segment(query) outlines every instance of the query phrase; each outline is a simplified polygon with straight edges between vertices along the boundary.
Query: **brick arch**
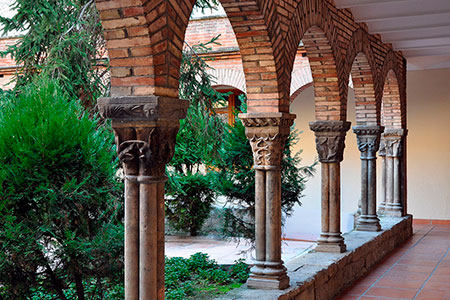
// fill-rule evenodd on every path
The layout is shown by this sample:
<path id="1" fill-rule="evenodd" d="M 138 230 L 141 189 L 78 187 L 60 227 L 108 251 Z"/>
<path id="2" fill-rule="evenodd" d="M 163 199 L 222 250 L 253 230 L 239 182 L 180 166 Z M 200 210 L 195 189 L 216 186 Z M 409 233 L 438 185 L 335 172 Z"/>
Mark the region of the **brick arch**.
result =
<path id="1" fill-rule="evenodd" d="M 403 73 L 401 71 L 396 54 L 392 51 L 390 51 L 386 54 L 380 74 L 381 90 L 382 101 L 381 102 L 381 125 L 387 128 L 392 128 L 396 129 L 405 128 L 406 124 L 406 113 L 405 104 L 402 96 L 402 92 L 405 88 L 404 83 Z"/>
<path id="2" fill-rule="evenodd" d="M 246 86 L 245 75 L 243 71 L 232 69 L 208 69 L 207 73 L 214 77 L 213 81 L 215 85 L 225 85 L 233 87 L 238 89 L 246 93 Z"/>
<path id="3" fill-rule="evenodd" d="M 335 57 L 334 52 L 325 33 L 318 26 L 313 26 L 304 32 L 302 40 L 307 52 L 313 80 L 315 100 L 316 120 L 346 120 L 346 102 L 345 104 L 346 94 L 344 96 L 340 87 L 340 78 Z"/>
<path id="4" fill-rule="evenodd" d="M 246 87 L 248 103 L 248 112 L 289 112 L 289 97 L 288 92 L 283 81 L 283 70 L 284 66 L 282 56 L 283 42 L 276 33 L 280 31 L 277 19 L 276 5 L 274 1 L 264 0 L 241 1 L 229 0 L 220 0 L 222 5 L 234 30 L 241 54 L 246 82 Z"/>
<path id="5" fill-rule="evenodd" d="M 312 85 L 313 83 L 313 79 L 311 69 L 307 67 L 303 67 L 293 71 L 292 76 L 290 92 L 291 90 L 291 100 L 294 98 L 292 98 L 295 94 L 297 95 L 304 89 L 308 86 Z"/>
<path id="6" fill-rule="evenodd" d="M 308 88 L 313 86 L 313 82 L 309 82 L 311 83 L 308 83 L 302 86 L 296 90 L 291 95 L 291 103 L 305 90 Z"/>
<path id="7" fill-rule="evenodd" d="M 96 0 L 105 34 L 112 67 L 112 96 L 129 96 L 156 95 L 178 97 L 179 71 L 185 33 L 195 1 L 191 0 L 178 1 L 162 0 Z M 276 7 L 273 1 L 261 0 L 238 2 L 231 0 L 221 0 L 222 4 L 235 33 L 240 50 L 246 79 L 249 112 L 256 111 L 272 112 L 277 111 L 289 112 L 289 94 L 281 77 L 284 69 L 282 58 L 284 41 L 277 38 L 278 27 Z"/>
<path id="8" fill-rule="evenodd" d="M 111 69 L 111 96 L 129 96 L 134 95 L 138 96 L 151 94 L 155 94 L 155 74 L 150 35 L 150 31 L 147 25 L 146 15 L 144 11 L 144 4 L 142 0 L 124 1 L 112 1 L 96 0 L 96 4 L 101 20 L 109 56 Z"/>
<path id="9" fill-rule="evenodd" d="M 377 94 L 379 83 L 376 63 L 367 32 L 361 29 L 357 29 L 353 34 L 349 44 L 346 60 L 346 71 L 344 80 L 350 80 L 351 76 L 355 93 L 356 117 L 357 125 L 380 125 L 381 101 L 380 93 Z"/>
<path id="10" fill-rule="evenodd" d="M 286 73 L 291 74 L 295 57 L 295 52 L 301 40 L 304 43 L 309 60 L 313 78 L 316 103 L 316 120 L 346 120 L 346 100 L 348 91 L 347 84 L 342 81 L 343 75 L 343 70 L 337 66 L 343 66 L 343 61 L 340 52 L 340 48 L 337 31 L 334 24 L 330 10 L 328 1 L 320 1 L 312 0 L 303 2 L 298 4 L 290 20 L 286 35 L 287 44 L 285 54 L 287 58 L 287 64 Z"/>
<path id="11" fill-rule="evenodd" d="M 381 112 L 381 124 L 387 128 L 399 129 L 403 128 L 402 119 L 402 108 L 400 98 L 400 90 L 397 78 L 397 76 L 391 68 L 387 73 L 384 85 L 382 97 Z"/>

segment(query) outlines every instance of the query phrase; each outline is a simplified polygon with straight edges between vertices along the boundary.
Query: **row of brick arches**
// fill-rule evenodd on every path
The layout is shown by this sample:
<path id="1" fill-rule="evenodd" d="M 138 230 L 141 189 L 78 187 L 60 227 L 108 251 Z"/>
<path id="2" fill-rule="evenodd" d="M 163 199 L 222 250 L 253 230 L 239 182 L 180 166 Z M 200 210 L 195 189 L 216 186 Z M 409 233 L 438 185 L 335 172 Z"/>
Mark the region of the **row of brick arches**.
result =
<path id="1" fill-rule="evenodd" d="M 333 0 L 221 0 L 236 37 L 242 60 L 243 72 L 222 72 L 223 81 L 246 92 L 248 101 L 248 113 L 241 115 L 254 155 L 256 190 L 256 259 L 248 283 L 248 287 L 282 289 L 289 285 L 289 279 L 281 258 L 281 189 L 280 166 L 283 145 L 295 117 L 290 111 L 291 96 L 309 84 L 314 86 L 316 121 L 309 124 L 316 135 L 316 143 L 321 165 L 322 187 L 322 231 L 316 251 L 341 252 L 347 250 L 340 231 L 340 163 L 343 158 L 346 132 L 351 128 L 347 119 L 347 99 L 349 82 L 351 76 L 356 98 L 356 123 L 353 129 L 357 135 L 362 167 L 361 190 L 361 212 L 356 229 L 364 231 L 376 231 L 381 229 L 377 214 L 375 183 L 376 179 L 375 159 L 379 148 L 383 161 L 382 177 L 383 190 L 379 213 L 402 217 L 406 212 L 406 165 L 405 160 L 406 110 L 406 63 L 401 53 L 393 51 L 391 46 L 383 43 L 378 35 L 369 34 L 366 25 L 355 22 L 349 9 L 336 9 Z M 119 155 L 123 163 L 125 172 L 125 283 L 127 300 L 164 299 L 164 167 L 172 156 L 180 119 L 185 116 L 189 101 L 178 99 L 180 65 L 186 29 L 194 6 L 194 0 L 96 0 L 106 38 L 111 67 L 111 97 L 99 100 L 99 107 L 104 117 L 111 118 L 116 135 Z M 296 74 L 294 63 L 298 48 L 302 41 L 309 61 L 310 72 Z"/>

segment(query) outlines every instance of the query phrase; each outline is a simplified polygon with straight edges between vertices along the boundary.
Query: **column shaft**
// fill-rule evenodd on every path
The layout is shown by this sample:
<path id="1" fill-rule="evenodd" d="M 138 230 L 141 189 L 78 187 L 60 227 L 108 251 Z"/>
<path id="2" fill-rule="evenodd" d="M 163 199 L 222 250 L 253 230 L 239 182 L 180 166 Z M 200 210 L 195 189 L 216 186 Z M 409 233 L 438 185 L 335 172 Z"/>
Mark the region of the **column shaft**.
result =
<path id="1" fill-rule="evenodd" d="M 340 163 L 330 163 L 329 166 L 330 190 L 329 198 L 330 222 L 330 229 L 328 241 L 330 243 L 335 244 L 339 247 L 341 252 L 345 252 L 345 247 L 344 240 L 341 234 L 340 227 L 340 189 Z"/>
<path id="2" fill-rule="evenodd" d="M 361 159 L 361 209 L 360 220 L 366 220 L 368 212 L 368 198 L 367 200 L 368 192 L 368 178 L 367 174 L 368 170 L 368 161 L 365 159 Z"/>
<path id="3" fill-rule="evenodd" d="M 264 170 L 256 169 L 255 172 L 255 236 L 256 258 L 255 265 L 252 269 L 253 273 L 263 274 L 264 262 L 266 258 L 266 175 Z"/>
<path id="4" fill-rule="evenodd" d="M 394 211 L 392 213 L 396 216 L 402 216 L 403 214 L 402 210 L 401 195 L 401 177 L 400 162 L 399 157 L 393 157 L 393 199 L 392 208 L 390 208 Z"/>
<path id="5" fill-rule="evenodd" d="M 158 290 L 157 286 L 158 276 L 158 267 L 157 263 L 158 257 L 157 236 L 158 214 L 157 206 L 158 188 L 156 183 L 141 183 L 140 188 L 140 253 L 139 257 L 140 265 L 140 300 L 158 299 Z"/>
<path id="6" fill-rule="evenodd" d="M 393 199 L 393 181 L 394 173 L 393 158 L 388 156 L 386 158 L 386 197 L 385 212 L 391 205 L 392 207 Z"/>
<path id="7" fill-rule="evenodd" d="M 267 209 L 266 220 L 266 260 L 271 263 L 281 264 L 281 177 L 280 170 L 268 170 L 266 173 L 266 180 L 267 184 L 266 189 L 266 205 Z"/>
<path id="8" fill-rule="evenodd" d="M 316 146 L 322 167 L 321 204 L 322 202 L 321 217 L 322 231 L 318 240 L 318 244 L 315 250 L 321 252 L 344 252 L 346 249 L 340 228 L 340 163 L 343 159 L 343 151 L 345 147 L 345 137 L 346 133 L 350 127 L 350 123 L 345 121 L 318 121 L 309 123 L 311 130 L 315 132 L 316 140 Z"/>
<path id="9" fill-rule="evenodd" d="M 372 218 L 377 218 L 376 205 L 376 192 L 377 190 L 376 185 L 377 187 L 376 180 L 376 161 L 374 160 L 369 160 L 368 163 L 368 192 L 367 190 L 368 196 L 368 215 Z"/>
<path id="10" fill-rule="evenodd" d="M 247 284 L 248 288 L 269 289 L 286 289 L 289 285 L 289 279 L 281 257 L 281 164 L 284 146 L 294 119 L 295 115 L 280 113 L 249 113 L 239 115 L 246 128 L 246 135 L 249 140 L 253 151 L 255 174 L 255 228 L 256 250 L 256 260 L 250 274 Z"/>
<path id="11" fill-rule="evenodd" d="M 158 182 L 157 185 L 157 234 L 157 271 L 158 269 L 157 278 L 157 300 L 163 300 L 165 297 L 165 205 L 164 201 L 165 187 L 165 182 Z"/>
<path id="12" fill-rule="evenodd" d="M 380 202 L 378 212 L 378 214 L 384 214 L 384 211 L 386 203 L 386 157 L 385 155 L 381 156 L 380 154 L 381 164 L 381 179 L 380 198 Z"/>
<path id="13" fill-rule="evenodd" d="M 319 244 L 328 242 L 329 233 L 330 229 L 329 226 L 330 220 L 329 197 L 330 190 L 329 181 L 329 163 L 321 163 L 321 178 L 322 182 L 321 187 L 321 234 L 318 240 Z"/>
<path id="14" fill-rule="evenodd" d="M 137 176 L 127 175 L 125 181 L 125 246 L 124 250 L 125 284 L 125 300 L 135 300 L 139 299 L 139 185 L 137 181 Z"/>
<path id="15" fill-rule="evenodd" d="M 171 160 L 174 153 L 176 136 L 179 128 L 179 120 L 185 117 L 189 105 L 189 101 L 161 96 L 152 95 L 148 96 L 138 96 L 99 98 L 98 105 L 102 117 L 112 119 L 112 126 L 115 133 L 118 156 L 124 167 L 125 179 L 125 300 L 164 300 L 164 196 L 165 166 Z"/>
<path id="16" fill-rule="evenodd" d="M 386 203 L 385 210 L 385 214 L 389 216 L 400 217 L 404 215 L 404 209 L 402 201 L 402 169 L 403 167 L 401 163 L 403 159 L 402 151 L 404 139 L 407 132 L 405 129 L 390 129 L 383 134 L 386 141 L 386 150 L 388 162 L 388 173 L 386 178 L 387 194 L 389 197 L 389 202 Z"/>
<path id="17" fill-rule="evenodd" d="M 361 202 L 362 212 L 357 222 L 356 230 L 363 231 L 377 231 L 381 230 L 380 223 L 376 213 L 376 154 L 380 145 L 380 135 L 384 128 L 380 126 L 375 126 L 366 125 L 362 126 L 355 126 L 353 129 L 357 136 L 358 149 L 360 150 L 361 154 Z"/>

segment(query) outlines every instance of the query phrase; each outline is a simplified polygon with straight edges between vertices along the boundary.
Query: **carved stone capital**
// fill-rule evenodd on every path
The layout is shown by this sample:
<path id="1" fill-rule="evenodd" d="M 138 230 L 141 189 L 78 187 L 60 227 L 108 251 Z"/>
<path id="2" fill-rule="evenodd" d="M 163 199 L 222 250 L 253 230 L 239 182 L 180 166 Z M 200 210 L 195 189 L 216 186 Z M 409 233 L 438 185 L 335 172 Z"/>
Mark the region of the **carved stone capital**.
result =
<path id="1" fill-rule="evenodd" d="M 173 158 L 176 137 L 179 127 L 179 120 L 187 115 L 188 101 L 165 97 L 150 96 L 148 97 L 133 97 L 101 98 L 98 102 L 100 112 L 103 117 L 112 119 L 112 126 L 115 132 L 117 148 L 119 159 L 123 163 L 126 175 L 139 175 L 148 177 L 147 180 L 159 180 L 165 176 L 165 165 Z"/>
<path id="2" fill-rule="evenodd" d="M 254 159 L 255 168 L 264 169 L 280 168 L 285 142 L 290 133 L 290 129 L 296 115 L 284 113 L 248 113 L 246 114 L 239 114 L 239 117 L 246 128 L 246 135 L 250 142 L 252 148 Z"/>
<path id="3" fill-rule="evenodd" d="M 404 139 L 407 133 L 407 130 L 403 129 L 385 129 L 384 133 L 382 135 L 381 140 L 383 145 L 385 149 L 385 155 L 389 157 L 398 157 L 402 156 L 402 150 Z"/>
<path id="4" fill-rule="evenodd" d="M 164 120 L 177 120 L 185 118 L 189 104 L 188 101 L 175 98 L 156 96 L 128 96 L 124 97 L 99 98 L 98 103 L 100 113 L 103 118 L 110 118 L 114 120 L 122 120 L 126 121 L 131 120 L 153 121 Z"/>
<path id="5" fill-rule="evenodd" d="M 310 129 L 315 132 L 316 140 L 316 146 L 319 157 L 319 161 L 323 163 L 335 163 L 343 161 L 343 153 L 345 146 L 345 139 L 346 133 L 350 127 L 351 122 L 341 121 L 316 121 L 310 123 Z"/>
<path id="6" fill-rule="evenodd" d="M 379 148 L 380 144 L 380 138 L 382 131 L 383 133 L 384 128 L 380 126 L 354 126 L 353 130 L 357 136 L 357 142 L 358 148 L 361 153 L 361 159 L 376 159 L 376 154 Z"/>

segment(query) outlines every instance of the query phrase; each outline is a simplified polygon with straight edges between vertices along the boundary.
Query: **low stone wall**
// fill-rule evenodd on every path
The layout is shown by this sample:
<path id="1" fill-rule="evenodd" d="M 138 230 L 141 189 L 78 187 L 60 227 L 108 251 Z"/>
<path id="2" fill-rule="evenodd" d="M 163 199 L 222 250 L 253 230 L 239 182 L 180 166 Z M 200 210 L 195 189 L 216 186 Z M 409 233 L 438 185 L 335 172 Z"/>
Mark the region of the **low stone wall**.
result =
<path id="1" fill-rule="evenodd" d="M 400 218 L 391 218 L 387 217 L 381 218 L 382 232 L 369 232 L 353 231 L 344 235 L 348 251 L 341 254 L 311 252 L 286 263 L 290 280 L 290 288 L 281 291 L 267 290 L 250 290 L 245 285 L 241 288 L 235 290 L 217 299 L 226 300 L 248 299 L 267 300 L 330 300 L 355 281 L 367 273 L 369 269 L 382 259 L 389 253 L 412 236 L 412 215 Z"/>

